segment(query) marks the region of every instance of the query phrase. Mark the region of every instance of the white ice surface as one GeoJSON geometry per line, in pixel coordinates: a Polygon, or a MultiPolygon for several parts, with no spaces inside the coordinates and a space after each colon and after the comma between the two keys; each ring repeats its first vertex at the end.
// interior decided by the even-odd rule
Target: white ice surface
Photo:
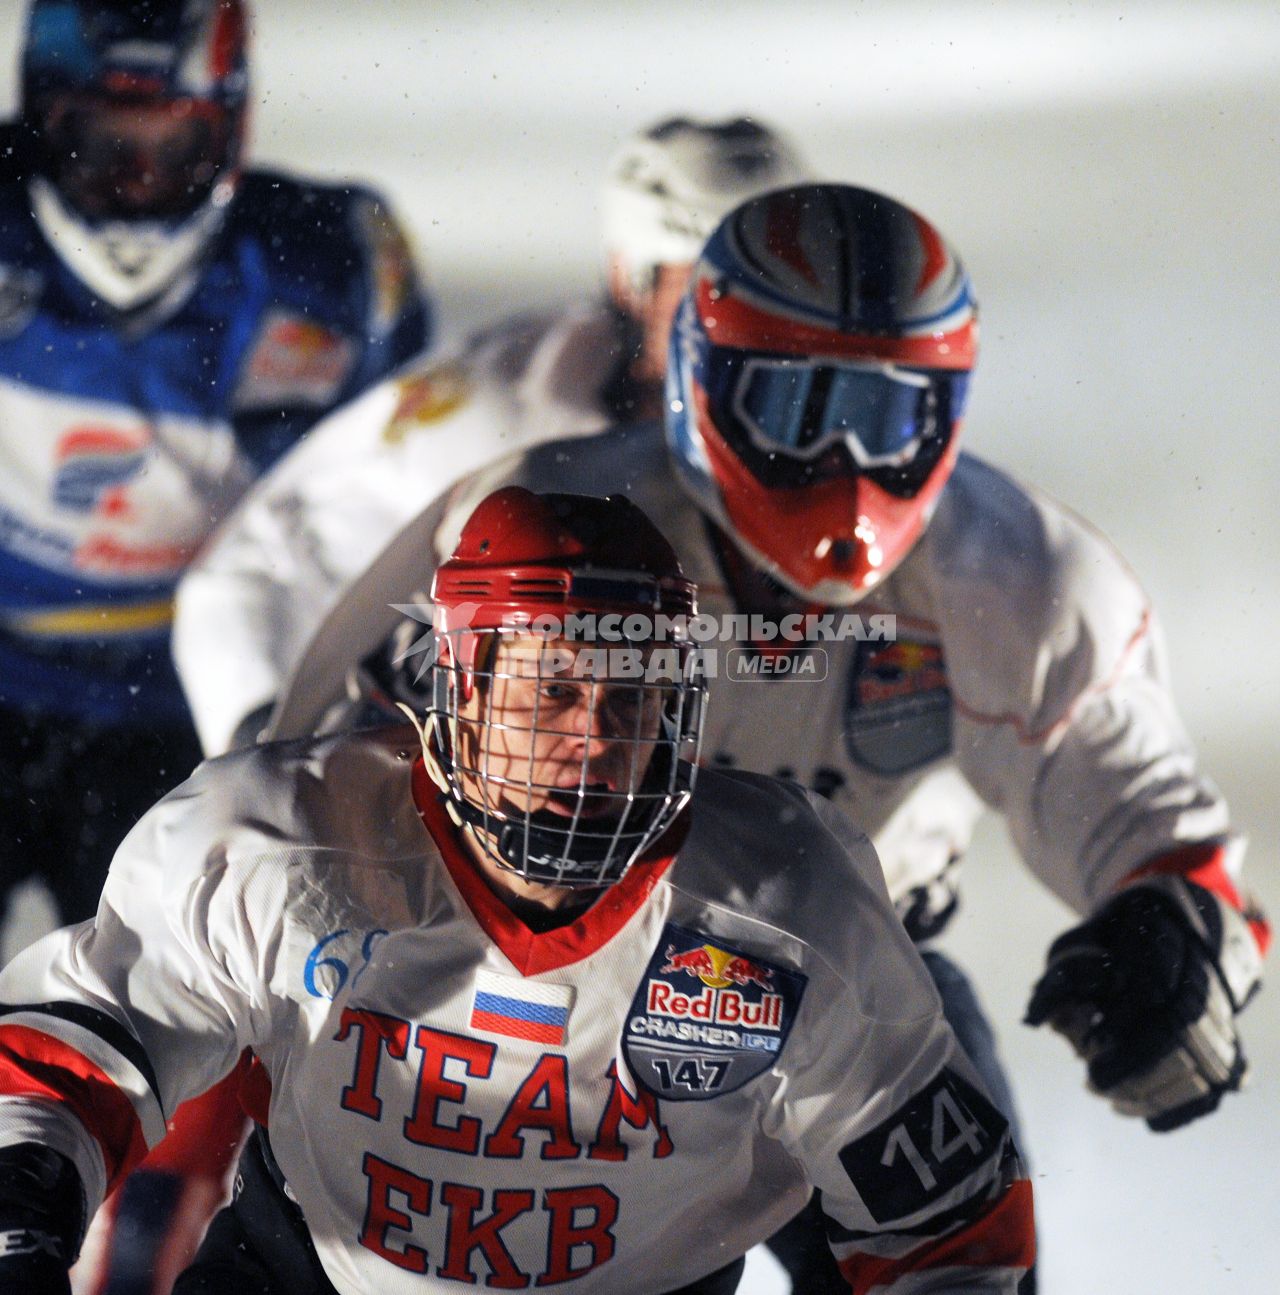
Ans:
{"type": "MultiPolygon", "coordinates": [[[[969,445],[1046,487],[1110,532],[1146,582],[1166,620],[1184,716],[1251,838],[1253,884],[1280,913],[1280,815],[1275,802],[1280,556],[1278,415],[1280,10],[1274,3],[1088,3],[897,0],[638,4],[563,0],[555,5],[394,0],[358,5],[258,0],[256,148],[260,157],[322,174],[367,176],[390,192],[429,265],[448,334],[514,307],[590,290],[595,282],[597,180],[612,148],[633,127],[666,114],[756,114],[790,130],[823,175],[881,187],[929,213],[964,254],[984,308],[983,352],[967,432],[969,445]]],[[[976,977],[1002,1037],[1028,1127],[1043,1226],[1046,1295],[1265,1295],[1280,1269],[1280,1022],[1275,995],[1264,995],[1244,1018],[1255,1082],[1209,1121],[1165,1138],[1121,1121],[1085,1092],[1064,1045],[1016,1023],[1046,943],[1068,917],[1016,864],[997,825],[973,849],[965,909],[949,945],[976,977]]],[[[0,5],[0,48],[17,49],[20,4],[0,5]]],[[[755,1266],[742,1295],[771,1295],[782,1286],[755,1266]]]]}

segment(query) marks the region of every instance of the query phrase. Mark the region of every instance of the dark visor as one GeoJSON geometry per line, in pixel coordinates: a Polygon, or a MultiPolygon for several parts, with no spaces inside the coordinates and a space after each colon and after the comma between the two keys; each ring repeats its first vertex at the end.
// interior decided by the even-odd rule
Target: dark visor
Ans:
{"type": "Polygon", "coordinates": [[[230,116],[216,104],[190,99],[124,101],[79,95],[56,97],[45,112],[42,144],[48,176],[71,206],[90,219],[179,219],[201,207],[230,159],[232,148],[230,116]]]}

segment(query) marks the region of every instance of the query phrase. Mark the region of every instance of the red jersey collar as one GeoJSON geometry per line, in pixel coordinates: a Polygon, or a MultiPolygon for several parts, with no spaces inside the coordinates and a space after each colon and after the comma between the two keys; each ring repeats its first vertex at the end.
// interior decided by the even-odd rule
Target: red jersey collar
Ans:
{"type": "Polygon", "coordinates": [[[444,806],[444,795],[432,781],[420,756],[412,770],[412,793],[417,811],[438,849],[451,878],[478,925],[522,975],[532,975],[570,965],[600,950],[643,905],[675,858],[689,827],[689,814],[687,809],[649,851],[632,865],[625,875],[572,923],[543,933],[531,930],[490,889],[458,838],[458,830],[444,806]]]}

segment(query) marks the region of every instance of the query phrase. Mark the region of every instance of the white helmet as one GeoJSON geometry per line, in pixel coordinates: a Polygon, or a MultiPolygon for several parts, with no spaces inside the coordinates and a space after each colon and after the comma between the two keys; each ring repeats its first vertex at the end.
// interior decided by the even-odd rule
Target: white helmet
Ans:
{"type": "Polygon", "coordinates": [[[607,271],[612,291],[642,302],[652,290],[659,265],[692,265],[720,220],[740,203],[769,190],[798,183],[805,178],[801,162],[792,147],[767,127],[747,117],[706,123],[675,116],[636,135],[619,150],[608,168],[602,203],[602,227],[607,271]]]}

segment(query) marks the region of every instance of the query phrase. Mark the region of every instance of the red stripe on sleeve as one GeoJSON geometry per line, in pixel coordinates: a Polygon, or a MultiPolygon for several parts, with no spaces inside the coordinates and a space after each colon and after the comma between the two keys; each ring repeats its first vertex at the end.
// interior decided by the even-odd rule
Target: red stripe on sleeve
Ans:
{"type": "Polygon", "coordinates": [[[147,1148],[140,1121],[127,1094],[97,1065],[65,1043],[26,1025],[0,1025],[0,1093],[9,1096],[34,1098],[66,1105],[101,1146],[106,1170],[108,1191],[146,1155],[147,1148]]]}
{"type": "Polygon", "coordinates": [[[239,1102],[245,1114],[255,1122],[265,1128],[269,1126],[269,1110],[272,1093],[272,1085],[270,1076],[260,1060],[251,1051],[245,1050],[234,1074],[239,1075],[239,1102]]]}
{"type": "Polygon", "coordinates": [[[168,1125],[168,1132],[146,1158],[143,1169],[178,1173],[188,1179],[200,1177],[220,1182],[243,1143],[247,1122],[241,1103],[241,1086],[246,1068],[243,1056],[240,1065],[206,1092],[179,1105],[168,1125]]]}
{"type": "Polygon", "coordinates": [[[953,1268],[1029,1269],[1036,1258],[1032,1185],[1027,1179],[1019,1179],[1011,1185],[992,1206],[970,1225],[959,1231],[925,1244],[896,1260],[855,1253],[839,1262],[840,1272],[850,1284],[853,1295],[865,1295],[877,1288],[889,1288],[903,1275],[923,1270],[953,1268]]]}
{"type": "Polygon", "coordinates": [[[1182,847],[1156,857],[1126,876],[1122,886],[1156,875],[1177,875],[1208,890],[1244,916],[1261,953],[1266,955],[1271,939],[1271,927],[1264,914],[1242,895],[1226,869],[1226,849],[1220,843],[1206,842],[1182,847]]]}

